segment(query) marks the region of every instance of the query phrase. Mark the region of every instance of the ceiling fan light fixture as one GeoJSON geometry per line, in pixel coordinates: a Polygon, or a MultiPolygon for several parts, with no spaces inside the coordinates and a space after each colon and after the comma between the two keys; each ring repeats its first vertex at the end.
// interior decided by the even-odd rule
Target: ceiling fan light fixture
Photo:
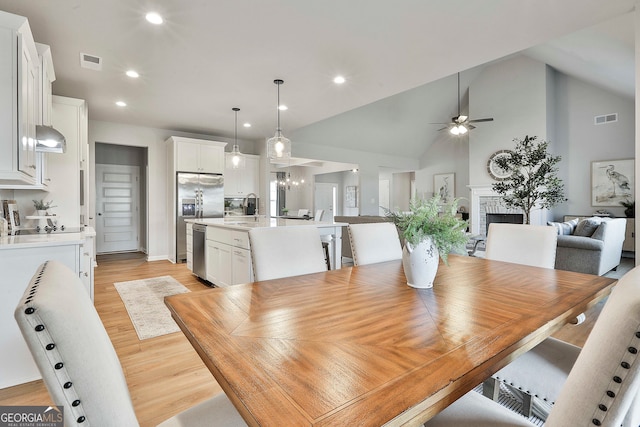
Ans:
{"type": "Polygon", "coordinates": [[[461,125],[457,125],[453,126],[450,130],[450,133],[457,136],[466,134],[468,131],[468,130],[465,126],[460,124],[461,125]]]}
{"type": "Polygon", "coordinates": [[[232,169],[245,169],[246,160],[245,156],[240,152],[239,147],[237,141],[237,116],[240,109],[236,107],[232,108],[235,113],[235,126],[234,139],[234,143],[231,154],[231,165],[232,169]]]}
{"type": "Polygon", "coordinates": [[[273,81],[277,86],[277,126],[275,135],[267,141],[267,154],[269,159],[286,159],[291,157],[291,141],[282,135],[282,130],[280,126],[280,93],[279,91],[280,85],[285,82],[279,78],[273,81]]]}

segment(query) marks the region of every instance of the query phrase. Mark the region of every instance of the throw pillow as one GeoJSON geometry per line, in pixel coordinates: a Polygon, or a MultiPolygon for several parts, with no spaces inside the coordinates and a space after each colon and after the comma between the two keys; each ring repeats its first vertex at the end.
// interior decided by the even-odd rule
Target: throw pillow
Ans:
{"type": "Polygon", "coordinates": [[[555,227],[557,231],[558,235],[569,235],[573,234],[576,227],[580,219],[577,218],[572,220],[564,222],[557,222],[547,221],[547,225],[555,227]]]}
{"type": "Polygon", "coordinates": [[[580,221],[579,221],[573,234],[579,236],[591,237],[602,221],[602,218],[598,217],[592,217],[590,218],[586,218],[580,221]]]}

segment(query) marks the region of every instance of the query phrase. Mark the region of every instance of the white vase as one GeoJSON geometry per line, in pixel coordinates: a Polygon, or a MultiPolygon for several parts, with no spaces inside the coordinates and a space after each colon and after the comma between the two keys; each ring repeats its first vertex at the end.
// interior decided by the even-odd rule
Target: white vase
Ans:
{"type": "Polygon", "coordinates": [[[46,216],[47,214],[47,210],[37,210],[37,216],[46,216]]]}
{"type": "Polygon", "coordinates": [[[415,288],[431,288],[436,275],[439,263],[439,253],[431,238],[428,237],[416,245],[406,242],[403,249],[403,266],[408,285],[415,288]]]}

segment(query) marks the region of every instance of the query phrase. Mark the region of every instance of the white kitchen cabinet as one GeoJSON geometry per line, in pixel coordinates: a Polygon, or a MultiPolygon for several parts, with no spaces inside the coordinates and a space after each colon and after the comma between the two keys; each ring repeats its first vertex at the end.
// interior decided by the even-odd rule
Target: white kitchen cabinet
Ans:
{"type": "Polygon", "coordinates": [[[67,227],[76,227],[83,225],[85,221],[81,221],[81,187],[80,178],[82,147],[86,146],[88,137],[87,126],[87,105],[84,100],[58,96],[53,96],[52,123],[65,137],[67,142],[67,149],[65,154],[51,154],[48,158],[48,168],[50,179],[48,186],[49,198],[56,205],[55,212],[59,217],[58,221],[67,227]]]}
{"type": "Polygon", "coordinates": [[[186,247],[186,260],[187,268],[191,271],[193,271],[193,223],[186,223],[186,238],[187,242],[186,247]]]}
{"type": "Polygon", "coordinates": [[[224,193],[226,197],[244,197],[250,193],[258,194],[259,188],[259,163],[260,157],[253,155],[245,155],[245,169],[233,169],[231,161],[231,153],[225,153],[224,193]]]}
{"type": "Polygon", "coordinates": [[[95,230],[90,227],[85,227],[84,233],[86,238],[80,249],[80,268],[79,275],[92,301],[94,300],[94,269],[96,265],[95,248],[95,230]]]}
{"type": "MultiPolygon", "coordinates": [[[[47,126],[52,126],[52,83],[56,80],[50,46],[39,43],[36,43],[39,61],[38,87],[39,99],[38,103],[39,115],[38,123],[47,126]]],[[[36,186],[46,190],[50,180],[48,170],[48,153],[44,152],[36,152],[36,186]]]]}
{"type": "Polygon", "coordinates": [[[250,250],[233,247],[232,250],[232,284],[237,284],[250,283],[254,281],[253,274],[250,250]]]}
{"type": "Polygon", "coordinates": [[[73,238],[71,234],[55,234],[43,236],[10,236],[0,238],[0,270],[2,277],[0,284],[0,348],[8,350],[0,352],[0,389],[36,380],[41,377],[25,342],[13,317],[14,311],[31,278],[43,262],[54,260],[63,263],[82,278],[88,293],[93,299],[93,265],[84,266],[84,252],[89,250],[90,236],[79,234],[73,238]]]}
{"type": "Polygon", "coordinates": [[[178,137],[171,137],[175,144],[174,148],[176,171],[181,172],[217,173],[224,174],[224,149],[226,143],[178,137]]]}
{"type": "Polygon", "coordinates": [[[14,188],[10,185],[35,185],[37,172],[35,146],[35,129],[39,119],[38,102],[38,81],[39,63],[37,51],[27,19],[23,17],[0,11],[0,72],[0,188],[14,188]]]}
{"type": "Polygon", "coordinates": [[[206,280],[218,286],[225,287],[232,284],[232,271],[231,267],[232,259],[232,247],[229,245],[224,243],[211,240],[206,240],[206,252],[205,254],[207,275],[206,280]]]}
{"type": "MultiPolygon", "coordinates": [[[[224,287],[238,284],[253,282],[253,276],[251,258],[249,247],[248,232],[212,226],[207,226],[206,237],[206,262],[207,280],[217,286],[224,287]]],[[[188,235],[188,243],[190,239],[188,235]]]]}
{"type": "Polygon", "coordinates": [[[53,63],[50,46],[39,43],[35,43],[38,56],[39,67],[38,82],[38,86],[39,100],[38,104],[39,112],[39,123],[43,125],[50,126],[52,125],[51,117],[52,113],[52,85],[56,78],[53,63]]]}

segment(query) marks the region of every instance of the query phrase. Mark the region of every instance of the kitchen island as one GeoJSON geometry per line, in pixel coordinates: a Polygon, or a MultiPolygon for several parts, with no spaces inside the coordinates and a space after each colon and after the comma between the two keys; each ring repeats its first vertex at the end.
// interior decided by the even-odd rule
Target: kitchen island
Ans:
{"type": "Polygon", "coordinates": [[[48,260],[56,260],[66,265],[81,278],[88,294],[93,300],[93,271],[95,262],[94,249],[95,230],[90,227],[85,227],[82,231],[26,234],[29,230],[22,230],[17,234],[0,237],[0,302],[0,346],[3,350],[0,356],[0,389],[35,380],[41,377],[14,318],[13,313],[29,282],[39,266],[48,260]]]}
{"type": "Polygon", "coordinates": [[[253,228],[305,226],[312,225],[317,227],[321,236],[331,237],[329,248],[330,262],[332,269],[340,269],[342,264],[342,228],[347,223],[328,222],[275,218],[267,218],[263,216],[244,216],[240,218],[236,217],[200,219],[187,219],[187,267],[195,273],[198,269],[194,267],[194,257],[204,259],[206,272],[197,275],[217,286],[224,286],[253,282],[253,275],[248,235],[248,231],[253,228]],[[198,244],[198,237],[194,243],[193,224],[207,227],[204,245],[198,244]],[[204,258],[202,253],[194,253],[194,251],[204,251],[204,258]]]}

